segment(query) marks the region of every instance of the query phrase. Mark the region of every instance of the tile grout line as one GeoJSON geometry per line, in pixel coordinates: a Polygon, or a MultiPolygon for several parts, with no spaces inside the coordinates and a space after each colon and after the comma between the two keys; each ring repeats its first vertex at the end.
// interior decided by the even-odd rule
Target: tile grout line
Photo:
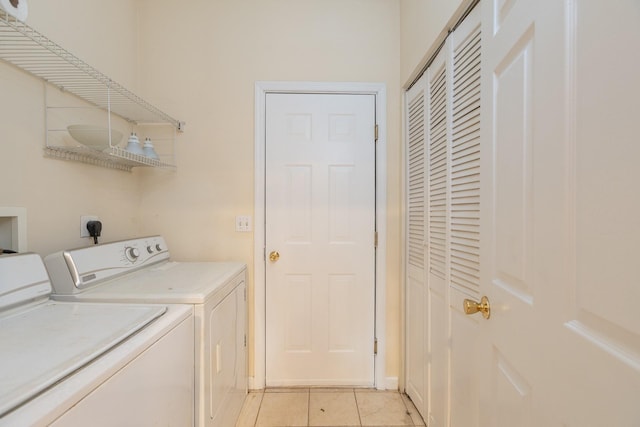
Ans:
{"type": "Polygon", "coordinates": [[[307,405],[308,405],[307,410],[307,421],[306,425],[309,426],[310,426],[310,409],[311,411],[310,404],[310,398],[311,394],[310,389],[307,389],[308,398],[307,405]]]}
{"type": "Polygon", "coordinates": [[[358,402],[357,396],[355,388],[353,389],[354,399],[356,404],[356,408],[358,415],[358,417],[359,425],[362,426],[362,420],[360,412],[360,408],[358,402]]]}
{"type": "Polygon", "coordinates": [[[257,427],[257,425],[261,409],[264,397],[264,391],[263,391],[259,394],[261,394],[260,399],[260,404],[258,405],[258,409],[253,425],[255,427],[257,427]]]}

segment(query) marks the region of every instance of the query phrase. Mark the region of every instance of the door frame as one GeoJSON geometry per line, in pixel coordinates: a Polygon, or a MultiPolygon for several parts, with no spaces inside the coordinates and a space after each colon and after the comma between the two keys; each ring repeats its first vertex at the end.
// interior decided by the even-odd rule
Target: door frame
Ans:
{"type": "MultiPolygon", "coordinates": [[[[310,94],[342,94],[375,95],[376,122],[378,126],[378,137],[376,151],[376,207],[375,227],[378,233],[378,245],[376,250],[375,269],[375,336],[378,342],[378,350],[375,360],[374,386],[379,389],[386,389],[385,371],[386,367],[386,262],[387,244],[386,231],[387,217],[386,210],[387,164],[386,123],[386,85],[381,83],[297,82],[278,82],[260,81],[255,83],[255,153],[254,178],[255,182],[254,223],[254,375],[250,380],[249,389],[264,389],[266,384],[266,314],[265,207],[266,198],[265,189],[266,159],[266,94],[271,93],[310,94]]],[[[389,384],[390,388],[397,387],[397,384],[389,384]]]]}

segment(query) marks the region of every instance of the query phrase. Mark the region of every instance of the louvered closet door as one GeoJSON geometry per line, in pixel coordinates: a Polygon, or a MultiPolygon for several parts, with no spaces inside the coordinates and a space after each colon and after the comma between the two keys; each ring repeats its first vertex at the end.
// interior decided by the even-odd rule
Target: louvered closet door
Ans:
{"type": "Polygon", "coordinates": [[[451,104],[451,143],[449,219],[449,286],[451,325],[451,406],[451,426],[478,426],[478,408],[478,361],[475,357],[479,322],[485,320],[480,316],[465,315],[462,309],[464,298],[479,300],[480,276],[479,250],[482,239],[479,232],[480,210],[480,134],[481,130],[480,115],[481,43],[480,8],[476,7],[451,36],[451,52],[450,59],[452,79],[451,104]]]}
{"type": "Polygon", "coordinates": [[[449,41],[427,70],[427,107],[428,111],[427,138],[427,233],[428,255],[427,269],[428,285],[428,393],[429,397],[427,423],[437,425],[448,425],[449,375],[449,298],[447,282],[448,278],[447,268],[448,260],[447,248],[448,244],[448,209],[449,187],[448,179],[449,157],[449,121],[448,117],[449,101],[448,88],[450,81],[447,64],[449,41]]]}
{"type": "Polygon", "coordinates": [[[427,308],[425,238],[426,181],[425,176],[425,144],[426,108],[425,103],[426,77],[422,77],[405,95],[406,121],[405,125],[406,145],[407,224],[406,251],[407,255],[406,274],[406,300],[407,304],[406,331],[407,338],[406,361],[406,391],[421,414],[426,417],[427,401],[427,308]]]}
{"type": "Polygon", "coordinates": [[[480,12],[477,7],[451,35],[422,78],[407,94],[408,227],[407,248],[407,391],[429,425],[474,427],[478,425],[478,366],[474,356],[479,318],[464,315],[461,302],[466,298],[478,299],[480,275],[479,251],[481,240],[479,231],[480,209],[480,67],[481,55],[480,12]],[[422,369],[426,376],[424,393],[419,393],[422,369]],[[425,260],[419,258],[422,240],[426,245],[425,260]],[[424,304],[425,310],[421,320],[418,312],[424,304]],[[420,289],[424,289],[425,298],[420,298],[420,289]],[[425,348],[421,337],[426,332],[425,348]],[[425,112],[418,110],[423,104],[425,112]]]}

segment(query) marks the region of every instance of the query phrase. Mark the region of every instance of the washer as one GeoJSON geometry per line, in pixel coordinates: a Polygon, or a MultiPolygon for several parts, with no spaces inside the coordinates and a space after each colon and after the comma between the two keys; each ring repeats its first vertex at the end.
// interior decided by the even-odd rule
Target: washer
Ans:
{"type": "Polygon", "coordinates": [[[148,426],[168,423],[172,425],[191,425],[193,421],[193,367],[190,362],[193,356],[193,316],[191,307],[180,305],[163,305],[84,303],[61,302],[50,299],[51,285],[41,257],[36,254],[0,256],[0,382],[0,426],[83,425],[99,426],[130,425],[148,426]],[[154,375],[160,370],[167,375],[154,375]]]}
{"type": "Polygon", "coordinates": [[[197,426],[233,427],[240,413],[247,391],[246,329],[246,307],[245,264],[236,262],[172,262],[165,240],[160,236],[151,236],[59,252],[45,257],[45,263],[51,276],[55,299],[80,302],[154,303],[171,304],[190,304],[194,312],[195,417],[197,426]]]}

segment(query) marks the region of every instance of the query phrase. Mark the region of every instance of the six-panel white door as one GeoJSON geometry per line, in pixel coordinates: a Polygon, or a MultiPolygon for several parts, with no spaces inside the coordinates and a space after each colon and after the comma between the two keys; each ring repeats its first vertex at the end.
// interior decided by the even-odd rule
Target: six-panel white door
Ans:
{"type": "Polygon", "coordinates": [[[326,94],[270,94],[266,96],[266,379],[267,386],[302,385],[349,385],[374,386],[375,247],[375,97],[370,95],[326,94]]]}
{"type": "Polygon", "coordinates": [[[483,117],[484,141],[482,171],[482,290],[491,300],[491,320],[481,322],[478,349],[480,386],[480,426],[640,426],[640,315],[636,305],[640,297],[638,261],[640,234],[640,169],[636,166],[640,153],[636,127],[639,94],[640,56],[636,54],[640,40],[640,7],[636,0],[594,1],[489,0],[483,2],[483,117]]]}

